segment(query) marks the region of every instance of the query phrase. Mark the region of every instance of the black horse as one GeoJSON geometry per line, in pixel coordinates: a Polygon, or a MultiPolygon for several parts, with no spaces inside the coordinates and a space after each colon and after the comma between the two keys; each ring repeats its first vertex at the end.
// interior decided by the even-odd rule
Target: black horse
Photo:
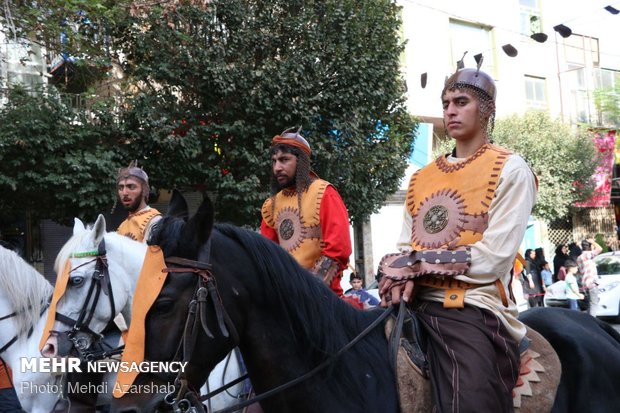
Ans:
{"type": "Polygon", "coordinates": [[[537,307],[521,313],[519,319],[527,325],[542,334],[555,350],[559,357],[562,367],[562,373],[552,412],[590,412],[595,413],[618,412],[620,404],[620,352],[620,334],[608,324],[586,313],[555,307],[537,307]]]}
{"type": "MultiPolygon", "coordinates": [[[[213,225],[213,212],[207,199],[189,222],[173,215],[187,216],[184,203],[173,197],[168,216],[161,221],[151,242],[161,246],[166,257],[174,256],[211,264],[211,269],[207,276],[216,287],[208,295],[208,311],[194,310],[206,318],[186,328],[190,302],[196,295],[199,277],[187,271],[170,274],[146,321],[145,360],[174,360],[182,347],[190,363],[186,372],[190,389],[198,389],[212,368],[237,344],[240,348],[256,393],[260,394],[300,377],[325,362],[328,366],[301,382],[260,402],[265,412],[400,412],[394,373],[390,366],[387,341],[382,327],[372,329],[366,336],[331,363],[329,359],[382,315],[382,311],[361,312],[346,304],[296,263],[292,257],[277,245],[255,233],[226,225],[213,225]]],[[[583,411],[605,412],[620,404],[620,395],[609,388],[620,383],[620,338],[588,316],[560,310],[539,309],[528,313],[522,319],[543,334],[560,354],[563,369],[561,387],[557,394],[553,411],[564,412],[577,411],[579,406],[587,406],[583,411]],[[605,345],[604,360],[599,355],[600,345],[605,345]],[[576,354],[581,357],[578,363],[570,360],[576,354]],[[577,379],[581,380],[580,387],[573,387],[577,379]]],[[[122,412],[161,411],[172,410],[159,394],[129,394],[116,401],[113,410],[122,412]]],[[[159,375],[142,375],[137,378],[139,384],[158,383],[167,379],[159,375]]]]}

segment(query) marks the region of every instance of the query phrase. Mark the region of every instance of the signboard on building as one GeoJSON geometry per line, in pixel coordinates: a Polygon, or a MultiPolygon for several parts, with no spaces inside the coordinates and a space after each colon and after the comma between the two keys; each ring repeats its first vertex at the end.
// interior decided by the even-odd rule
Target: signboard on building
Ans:
{"type": "Polygon", "coordinates": [[[593,139],[596,147],[601,157],[593,177],[595,181],[595,189],[592,196],[588,201],[576,203],[576,207],[606,207],[610,206],[611,189],[614,161],[616,150],[616,131],[608,131],[604,132],[594,132],[593,139]]]}

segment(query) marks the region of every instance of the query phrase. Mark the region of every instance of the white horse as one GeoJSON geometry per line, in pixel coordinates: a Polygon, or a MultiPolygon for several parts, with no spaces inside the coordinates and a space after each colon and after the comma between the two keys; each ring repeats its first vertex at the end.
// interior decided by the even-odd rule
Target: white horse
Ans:
{"type": "Polygon", "coordinates": [[[34,372],[32,368],[25,366],[21,367],[21,359],[37,359],[40,355],[38,346],[47,316],[47,306],[52,294],[52,286],[43,276],[14,252],[4,248],[0,247],[0,317],[4,319],[0,320],[0,349],[16,338],[0,355],[12,370],[14,386],[23,409],[28,412],[35,413],[47,413],[51,411],[59,397],[55,390],[59,388],[60,377],[48,373],[34,372]]]}
{"type": "MultiPolygon", "coordinates": [[[[73,236],[65,243],[56,259],[55,267],[58,274],[71,259],[71,269],[65,292],[56,305],[56,312],[73,320],[79,319],[95,272],[95,268],[98,258],[94,256],[98,253],[101,242],[105,245],[105,261],[107,262],[112,294],[100,293],[97,302],[91,301],[88,307],[93,316],[87,326],[89,330],[95,333],[101,333],[109,323],[113,319],[120,313],[130,327],[132,300],[147,248],[144,243],[138,242],[114,232],[106,232],[106,221],[100,214],[92,228],[86,228],[82,222],[76,218],[73,230],[73,236]],[[115,312],[111,313],[113,301],[115,312]]],[[[228,363],[224,361],[217,365],[208,379],[208,388],[212,391],[242,375],[242,370],[235,354],[231,352],[231,358],[228,363]]],[[[62,343],[61,339],[66,341],[66,333],[74,326],[58,321],[57,315],[52,334],[48,339],[41,353],[46,357],[67,356],[63,350],[69,347],[72,343],[62,343]]],[[[209,403],[214,410],[231,406],[238,402],[237,395],[242,392],[243,382],[212,398],[209,403]]],[[[89,347],[93,338],[88,334],[81,333],[80,339],[85,347],[89,347]]]]}

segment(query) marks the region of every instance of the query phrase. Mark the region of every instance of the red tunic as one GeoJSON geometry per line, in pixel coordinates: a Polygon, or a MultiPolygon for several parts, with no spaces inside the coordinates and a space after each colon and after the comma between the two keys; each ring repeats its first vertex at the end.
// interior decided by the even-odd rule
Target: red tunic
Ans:
{"type": "MultiPolygon", "coordinates": [[[[347,265],[352,251],[349,227],[348,213],[343,201],[337,191],[330,185],[328,185],[323,195],[320,206],[321,248],[321,254],[335,260],[339,266],[337,275],[332,281],[330,288],[339,296],[343,296],[343,291],[340,285],[342,276],[342,272],[347,265]]],[[[261,225],[261,234],[266,237],[279,244],[278,235],[276,229],[269,227],[263,218],[261,225]]]]}

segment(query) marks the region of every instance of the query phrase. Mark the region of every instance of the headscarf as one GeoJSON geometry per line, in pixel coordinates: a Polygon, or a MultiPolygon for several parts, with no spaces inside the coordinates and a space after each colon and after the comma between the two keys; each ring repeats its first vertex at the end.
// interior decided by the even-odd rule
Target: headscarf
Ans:
{"type": "Polygon", "coordinates": [[[279,135],[274,136],[272,139],[272,147],[278,145],[285,145],[297,148],[304,152],[309,158],[311,155],[311,149],[309,144],[305,138],[300,134],[301,127],[294,131],[295,128],[290,128],[286,130],[279,135]]]}

